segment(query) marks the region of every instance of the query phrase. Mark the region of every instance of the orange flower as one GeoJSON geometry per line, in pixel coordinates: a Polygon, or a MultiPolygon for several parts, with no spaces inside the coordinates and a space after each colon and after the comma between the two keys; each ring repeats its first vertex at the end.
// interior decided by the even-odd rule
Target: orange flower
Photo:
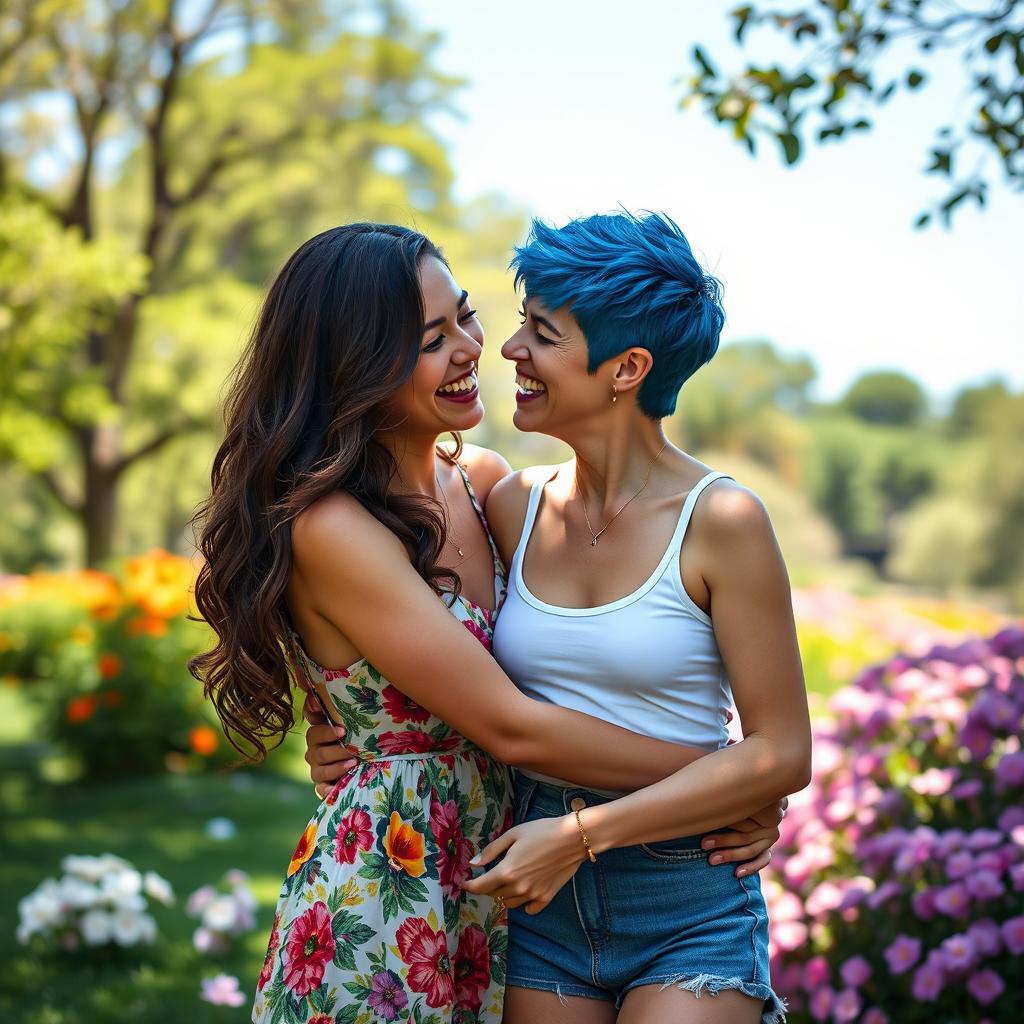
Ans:
{"type": "Polygon", "coordinates": [[[188,607],[189,591],[194,579],[194,569],[189,561],[158,549],[145,555],[129,559],[125,563],[125,590],[130,599],[139,604],[147,615],[162,618],[172,618],[184,613],[188,607]]]}
{"type": "Polygon", "coordinates": [[[91,718],[97,709],[97,698],[92,695],[81,695],[71,699],[66,706],[66,717],[68,722],[73,725],[81,724],[91,718]]]}
{"type": "Polygon", "coordinates": [[[101,678],[106,679],[112,679],[120,675],[122,668],[122,660],[120,656],[115,653],[108,652],[100,656],[98,663],[99,671],[101,678]]]}
{"type": "Polygon", "coordinates": [[[218,738],[214,730],[206,725],[200,725],[191,729],[189,733],[189,742],[193,751],[203,756],[210,756],[215,752],[219,744],[218,738]]]}
{"type": "Polygon", "coordinates": [[[311,823],[307,827],[300,839],[289,863],[287,873],[288,878],[299,870],[312,856],[315,850],[315,842],[317,827],[315,823],[311,823]]]}
{"type": "Polygon", "coordinates": [[[384,841],[385,851],[390,865],[395,869],[405,870],[411,877],[421,877],[426,871],[424,860],[425,850],[424,837],[408,823],[402,821],[398,813],[393,811],[390,817],[389,825],[384,841]]]}
{"type": "Polygon", "coordinates": [[[165,635],[168,631],[167,621],[152,615],[143,615],[129,621],[125,627],[125,632],[130,636],[144,635],[157,637],[165,635]]]}

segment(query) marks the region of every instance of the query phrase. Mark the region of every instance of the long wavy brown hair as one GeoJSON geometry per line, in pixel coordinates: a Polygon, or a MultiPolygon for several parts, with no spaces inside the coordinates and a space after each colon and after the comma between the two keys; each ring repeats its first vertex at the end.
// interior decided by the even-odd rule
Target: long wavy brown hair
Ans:
{"type": "Polygon", "coordinates": [[[291,524],[304,509],[331,492],[346,491],[402,540],[418,573],[437,590],[460,590],[458,574],[438,565],[447,530],[441,506],[430,497],[390,491],[398,467],[389,449],[377,439],[380,429],[401,427],[386,421],[389,398],[410,378],[418,359],[425,316],[417,271],[422,259],[444,257],[425,235],[397,225],[360,223],[332,228],[307,241],[291,256],[271,285],[250,339],[233,376],[225,408],[226,434],[213,462],[211,494],[194,516],[203,562],[195,587],[197,609],[219,638],[214,648],[191,659],[188,666],[213,702],[230,743],[248,760],[258,761],[283,740],[294,720],[290,670],[294,649],[285,592],[292,567],[291,524]]]}

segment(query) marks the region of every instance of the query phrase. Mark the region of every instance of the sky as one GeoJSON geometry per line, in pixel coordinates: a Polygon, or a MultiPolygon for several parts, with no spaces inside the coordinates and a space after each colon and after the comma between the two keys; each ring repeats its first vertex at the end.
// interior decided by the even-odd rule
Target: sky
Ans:
{"type": "MultiPolygon", "coordinates": [[[[965,104],[957,64],[946,59],[919,93],[898,98],[878,113],[875,130],[846,143],[813,149],[794,169],[784,167],[767,139],[755,159],[698,108],[678,110],[695,41],[727,67],[740,67],[740,55],[729,35],[731,3],[649,0],[522,0],[510,5],[451,0],[408,0],[419,25],[444,33],[435,60],[442,70],[469,80],[457,99],[460,117],[441,117],[435,125],[451,146],[458,198],[500,192],[533,215],[555,222],[617,208],[664,210],[679,222],[705,266],[724,282],[727,322],[722,341],[766,337],[784,351],[809,354],[818,368],[817,396],[831,401],[865,370],[898,368],[918,378],[940,404],[962,386],[1001,375],[1018,388],[1024,387],[1024,289],[1020,288],[1024,198],[994,184],[987,212],[964,208],[951,229],[913,230],[911,222],[930,200],[941,197],[942,182],[922,173],[935,128],[965,104]]],[[[767,28],[751,38],[750,53],[781,60],[781,38],[767,28]]]]}

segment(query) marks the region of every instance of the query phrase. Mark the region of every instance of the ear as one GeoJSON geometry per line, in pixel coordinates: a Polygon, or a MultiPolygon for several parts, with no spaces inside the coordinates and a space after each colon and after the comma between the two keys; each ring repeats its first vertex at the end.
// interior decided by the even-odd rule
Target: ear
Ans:
{"type": "Polygon", "coordinates": [[[626,350],[615,359],[615,371],[611,381],[619,395],[637,389],[653,368],[653,357],[648,349],[637,347],[626,350]]]}

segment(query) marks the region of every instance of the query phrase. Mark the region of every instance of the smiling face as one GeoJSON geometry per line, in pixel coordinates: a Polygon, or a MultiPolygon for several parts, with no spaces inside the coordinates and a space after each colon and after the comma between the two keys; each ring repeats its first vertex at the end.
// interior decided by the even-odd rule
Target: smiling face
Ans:
{"type": "Polygon", "coordinates": [[[420,354],[413,375],[395,394],[389,404],[390,417],[408,431],[438,433],[467,430],[479,423],[484,413],[477,382],[477,367],[484,340],[483,329],[468,301],[468,294],[456,284],[447,266],[435,257],[425,257],[419,266],[419,278],[425,316],[425,323],[420,342],[420,354]]]}
{"type": "Polygon", "coordinates": [[[565,309],[554,311],[547,309],[536,297],[528,297],[521,310],[522,326],[502,347],[502,356],[516,365],[517,407],[513,420],[518,430],[542,432],[557,437],[564,437],[564,428],[605,410],[610,403],[612,367],[599,367],[595,374],[588,373],[588,353],[586,340],[573,316],[565,309]]]}

